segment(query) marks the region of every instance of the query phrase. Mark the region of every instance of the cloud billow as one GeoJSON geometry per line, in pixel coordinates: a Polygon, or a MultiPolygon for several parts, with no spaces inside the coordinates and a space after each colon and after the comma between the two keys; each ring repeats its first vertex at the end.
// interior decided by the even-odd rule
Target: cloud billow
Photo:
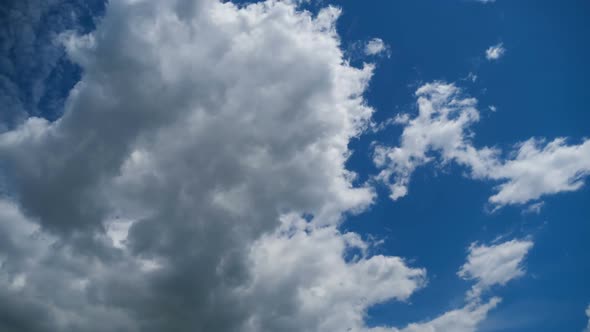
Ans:
{"type": "Polygon", "coordinates": [[[344,62],[334,24],[340,10],[329,6],[314,16],[290,2],[267,1],[244,6],[214,0],[180,1],[111,1],[97,29],[88,35],[62,34],[60,38],[70,58],[83,68],[83,77],[70,92],[63,116],[54,122],[32,117],[19,127],[0,135],[0,158],[5,161],[10,187],[15,189],[14,198],[2,200],[3,245],[0,305],[13,304],[0,321],[0,328],[33,331],[304,331],[366,330],[363,314],[370,305],[392,299],[404,300],[425,284],[425,269],[409,267],[402,258],[370,254],[370,244],[354,233],[342,233],[337,227],[345,214],[361,212],[373,202],[374,193],[371,187],[352,185],[355,174],[344,168],[350,152],[347,144],[367,127],[373,111],[362,97],[372,73],[372,65],[355,68],[344,62]],[[361,248],[362,255],[351,261],[344,260],[346,250],[361,248]]]}

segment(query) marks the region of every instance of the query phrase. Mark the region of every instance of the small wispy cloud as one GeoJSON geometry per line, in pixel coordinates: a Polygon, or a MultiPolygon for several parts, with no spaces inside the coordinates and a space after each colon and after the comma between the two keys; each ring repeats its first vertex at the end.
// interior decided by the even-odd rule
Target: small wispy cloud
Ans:
{"type": "Polygon", "coordinates": [[[367,42],[364,49],[364,54],[372,56],[384,53],[388,54],[388,46],[384,43],[382,39],[378,38],[373,38],[367,42]]]}
{"type": "Polygon", "coordinates": [[[589,319],[588,324],[584,331],[582,332],[590,332],[590,305],[589,305],[586,310],[586,314],[588,318],[589,319]]]}
{"type": "Polygon", "coordinates": [[[466,262],[461,268],[457,274],[462,278],[468,280],[476,280],[477,282],[468,293],[467,297],[472,299],[479,298],[484,291],[495,285],[504,285],[508,282],[524,275],[525,271],[523,264],[525,257],[533,246],[533,242],[529,240],[513,240],[489,246],[476,243],[472,243],[468,250],[469,254],[466,262]]]}
{"type": "Polygon", "coordinates": [[[541,201],[542,202],[538,202],[531,204],[522,211],[522,214],[540,214],[541,211],[545,204],[545,203],[541,201]]]}
{"type": "Polygon", "coordinates": [[[490,61],[499,59],[501,57],[505,54],[506,50],[503,46],[503,42],[493,46],[490,46],[486,51],[486,59],[490,60],[490,61]]]}

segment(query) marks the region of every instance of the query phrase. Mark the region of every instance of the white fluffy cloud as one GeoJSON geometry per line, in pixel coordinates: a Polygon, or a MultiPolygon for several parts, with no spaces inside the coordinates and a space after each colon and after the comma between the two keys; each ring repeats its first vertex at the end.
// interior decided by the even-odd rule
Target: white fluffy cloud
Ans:
{"type": "Polygon", "coordinates": [[[585,312],[587,317],[588,317],[588,324],[584,331],[582,332],[590,332],[590,305],[589,305],[585,312]]]}
{"type": "Polygon", "coordinates": [[[417,167],[439,160],[443,165],[453,162],[469,169],[471,178],[499,182],[496,193],[489,198],[490,203],[498,207],[509,204],[524,204],[550,194],[578,190],[583,186],[585,177],[590,173],[590,140],[586,139],[578,145],[568,145],[565,138],[558,138],[545,144],[545,140],[532,138],[517,145],[514,151],[505,158],[498,149],[488,147],[478,148],[474,146],[471,139],[474,135],[469,128],[480,119],[476,99],[466,97],[456,85],[439,82],[424,84],[416,91],[418,114],[414,119],[407,115],[399,116],[397,123],[404,125],[399,147],[393,147],[377,144],[373,155],[375,164],[382,169],[376,178],[389,186],[391,190],[391,198],[395,200],[406,195],[412,174],[417,167]]]}
{"type": "Polygon", "coordinates": [[[507,50],[503,47],[503,43],[499,43],[499,44],[492,46],[489,47],[486,51],[486,59],[491,61],[493,60],[497,60],[503,56],[507,50]]]}
{"type": "Polygon", "coordinates": [[[524,275],[523,260],[533,245],[533,242],[529,240],[513,240],[503,243],[487,246],[474,243],[469,247],[469,254],[466,262],[461,268],[458,273],[460,277],[470,280],[477,280],[468,297],[479,297],[486,290],[495,285],[504,285],[509,281],[524,275]]]}
{"type": "Polygon", "coordinates": [[[474,332],[478,330],[479,324],[487,318],[488,312],[496,307],[501,302],[500,298],[494,297],[484,303],[469,302],[465,307],[447,312],[440,316],[430,321],[421,323],[413,323],[398,332],[443,332],[447,331],[460,332],[474,332]]]}
{"type": "Polygon", "coordinates": [[[487,246],[474,243],[469,247],[467,261],[460,269],[458,275],[462,278],[476,282],[466,295],[466,303],[463,307],[449,311],[429,321],[413,323],[402,329],[389,328],[376,328],[371,332],[443,332],[447,331],[460,332],[476,332],[479,326],[487,317],[489,311],[495,308],[501,302],[501,298],[494,297],[484,300],[486,290],[495,285],[505,285],[511,280],[524,275],[523,260],[533,244],[530,240],[512,240],[503,243],[487,246]]]}
{"type": "MultiPolygon", "coordinates": [[[[381,145],[376,146],[374,158],[375,164],[383,169],[377,177],[390,184],[391,192],[391,198],[395,200],[406,195],[411,175],[416,168],[433,160],[433,156],[428,155],[431,150],[440,151],[444,159],[449,161],[455,158],[466,160],[479,153],[469,145],[467,129],[473,123],[479,120],[479,113],[475,108],[476,100],[471,98],[459,99],[459,89],[453,85],[440,83],[431,83],[422,86],[417,91],[419,115],[413,119],[408,116],[398,116],[398,123],[405,126],[401,138],[401,143],[399,147],[388,147],[381,145]],[[392,177],[393,181],[389,182],[392,177]]],[[[491,155],[491,151],[484,152],[481,158],[491,155]]],[[[474,157],[479,160],[479,156],[474,157]]]]}
{"type": "Polygon", "coordinates": [[[487,176],[492,179],[507,180],[498,187],[499,192],[490,198],[491,202],[499,204],[525,203],[533,199],[537,199],[544,195],[579,190],[584,184],[584,179],[590,172],[590,140],[586,140],[578,145],[567,145],[565,138],[558,138],[544,145],[544,140],[530,139],[518,145],[514,159],[507,160],[487,176]]]}
{"type": "Polygon", "coordinates": [[[363,241],[355,233],[341,233],[334,227],[315,228],[300,217],[293,215],[284,217],[282,225],[276,232],[264,236],[252,246],[251,256],[254,273],[252,282],[241,292],[256,300],[251,302],[257,309],[248,324],[247,331],[277,331],[289,326],[301,331],[364,331],[363,322],[366,308],[389,299],[405,300],[418,288],[424,285],[425,271],[420,269],[410,269],[401,258],[378,255],[369,257],[364,253],[369,245],[363,241]],[[359,251],[348,263],[343,260],[342,254],[348,250],[359,251]],[[287,315],[280,310],[293,305],[294,312],[287,315]],[[269,307],[267,303],[272,303],[274,307],[269,307]]]}
{"type": "Polygon", "coordinates": [[[362,211],[374,201],[371,187],[352,185],[355,174],[345,170],[349,140],[366,129],[373,111],[362,98],[372,73],[372,65],[357,69],[344,62],[334,24],[340,10],[329,6],[315,15],[298,10],[295,2],[271,0],[243,6],[215,0],[187,1],[111,1],[97,30],[88,35],[65,34],[61,38],[71,59],[81,65],[84,75],[69,95],[62,118],[54,122],[30,117],[21,127],[0,135],[0,158],[16,203],[2,201],[3,237],[12,240],[0,242],[6,254],[0,271],[2,284],[0,330],[53,331],[261,331],[364,331],[365,310],[375,303],[393,299],[404,300],[425,284],[425,269],[412,268],[401,258],[370,254],[370,245],[353,233],[341,233],[337,228],[344,214],[362,211]],[[352,260],[346,258],[350,252],[358,252],[352,260]]]}
{"type": "Polygon", "coordinates": [[[382,39],[378,38],[373,38],[366,43],[364,51],[366,55],[377,55],[388,51],[388,47],[387,46],[383,41],[382,39]]]}

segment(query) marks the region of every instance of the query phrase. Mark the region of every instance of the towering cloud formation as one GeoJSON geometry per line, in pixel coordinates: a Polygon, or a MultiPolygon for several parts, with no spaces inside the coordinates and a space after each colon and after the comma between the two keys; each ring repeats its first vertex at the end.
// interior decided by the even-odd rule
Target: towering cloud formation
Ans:
{"type": "Polygon", "coordinates": [[[373,189],[351,185],[355,175],[345,169],[349,140],[362,132],[373,113],[362,97],[372,73],[372,67],[354,68],[344,62],[334,24],[340,10],[328,6],[316,16],[298,10],[292,1],[267,1],[241,7],[217,0],[185,1],[111,1],[97,30],[87,35],[67,34],[60,36],[70,58],[82,67],[84,75],[69,95],[62,118],[54,122],[30,117],[21,127],[0,135],[0,159],[14,197],[1,200],[2,256],[0,305],[2,330],[43,331],[365,331],[363,319],[367,307],[389,299],[405,299],[424,284],[425,270],[408,267],[400,257],[370,256],[370,245],[353,233],[341,233],[337,227],[344,214],[361,211],[373,201],[373,189]],[[348,252],[359,252],[353,259],[345,259],[348,252]]]}

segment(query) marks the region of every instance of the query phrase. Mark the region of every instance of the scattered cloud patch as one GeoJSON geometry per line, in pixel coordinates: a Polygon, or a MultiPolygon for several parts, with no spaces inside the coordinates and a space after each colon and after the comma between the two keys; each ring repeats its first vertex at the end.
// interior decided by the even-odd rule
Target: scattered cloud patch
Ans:
{"type": "Polygon", "coordinates": [[[494,244],[489,246],[476,243],[472,243],[469,248],[467,261],[461,268],[457,274],[462,278],[477,281],[467,296],[471,298],[479,298],[483,292],[495,285],[504,285],[509,281],[524,275],[523,261],[529,251],[533,246],[533,242],[529,240],[513,240],[498,244],[494,244]]]}
{"type": "Polygon", "coordinates": [[[499,43],[499,44],[492,46],[491,46],[485,51],[486,59],[491,61],[493,60],[497,60],[503,56],[507,50],[503,47],[503,43],[499,43]]]}
{"type": "Polygon", "coordinates": [[[478,75],[472,72],[471,72],[463,79],[469,81],[473,83],[477,81],[478,77],[478,75]]]}
{"type": "Polygon", "coordinates": [[[523,214],[540,214],[541,211],[545,204],[545,203],[541,201],[541,202],[532,203],[523,210],[523,214]]]}
{"type": "MultiPolygon", "coordinates": [[[[440,331],[467,332],[473,332],[477,331],[479,324],[486,319],[489,311],[497,307],[502,300],[496,296],[484,303],[469,302],[465,307],[449,311],[434,319],[426,322],[409,324],[406,328],[399,330],[399,332],[436,332],[440,331]]],[[[377,330],[376,332],[387,332],[385,331],[377,330]]],[[[396,332],[395,330],[391,332],[396,332]]]]}
{"type": "Polygon", "coordinates": [[[458,275],[463,279],[476,281],[474,286],[466,293],[466,303],[463,307],[449,311],[429,321],[413,323],[402,329],[376,329],[371,332],[426,332],[439,331],[474,332],[478,330],[478,325],[486,319],[489,311],[495,308],[501,303],[502,299],[498,297],[492,297],[484,299],[485,291],[495,285],[503,285],[516,278],[524,275],[523,259],[533,245],[532,241],[524,240],[514,240],[488,246],[474,243],[469,247],[467,261],[459,270],[458,275]]]}
{"type": "Polygon", "coordinates": [[[392,147],[376,143],[373,158],[374,162],[382,171],[374,178],[387,184],[391,191],[390,197],[395,200],[407,195],[411,176],[416,168],[432,162],[438,162],[444,165],[453,162],[468,169],[470,178],[498,182],[496,193],[489,198],[489,202],[496,207],[512,204],[524,204],[547,195],[578,190],[583,186],[585,177],[590,173],[590,140],[586,139],[577,145],[568,145],[565,138],[558,138],[548,143],[543,139],[532,138],[516,145],[508,157],[504,157],[499,149],[491,147],[476,148],[471,141],[474,134],[469,128],[480,119],[476,98],[467,97],[456,85],[440,82],[434,82],[423,85],[416,91],[418,114],[413,118],[399,116],[405,120],[396,122],[404,126],[399,146],[392,147]]]}
{"type": "Polygon", "coordinates": [[[364,49],[364,54],[372,56],[382,54],[387,54],[389,51],[389,47],[384,43],[382,39],[378,38],[373,38],[367,42],[364,49]]]}
{"type": "Polygon", "coordinates": [[[577,145],[568,145],[565,138],[557,138],[547,143],[542,139],[532,138],[517,145],[514,158],[506,160],[501,166],[494,167],[494,171],[488,174],[488,178],[506,181],[498,186],[498,193],[490,197],[490,202],[500,205],[507,204],[523,204],[546,195],[579,190],[584,184],[584,179],[590,172],[590,140],[585,140],[577,145]]]}
{"type": "Polygon", "coordinates": [[[401,138],[401,143],[399,147],[388,147],[381,145],[375,146],[374,161],[377,166],[383,168],[377,178],[389,184],[391,191],[391,198],[395,200],[406,195],[411,176],[415,169],[421,165],[431,162],[434,158],[428,154],[430,150],[441,151],[445,159],[461,158],[465,159],[472,153],[478,153],[472,147],[470,150],[466,131],[471,124],[479,120],[479,114],[475,108],[476,100],[472,98],[460,99],[460,90],[453,85],[436,82],[424,85],[416,91],[419,113],[417,117],[399,116],[404,121],[397,121],[405,126],[401,138]]]}

